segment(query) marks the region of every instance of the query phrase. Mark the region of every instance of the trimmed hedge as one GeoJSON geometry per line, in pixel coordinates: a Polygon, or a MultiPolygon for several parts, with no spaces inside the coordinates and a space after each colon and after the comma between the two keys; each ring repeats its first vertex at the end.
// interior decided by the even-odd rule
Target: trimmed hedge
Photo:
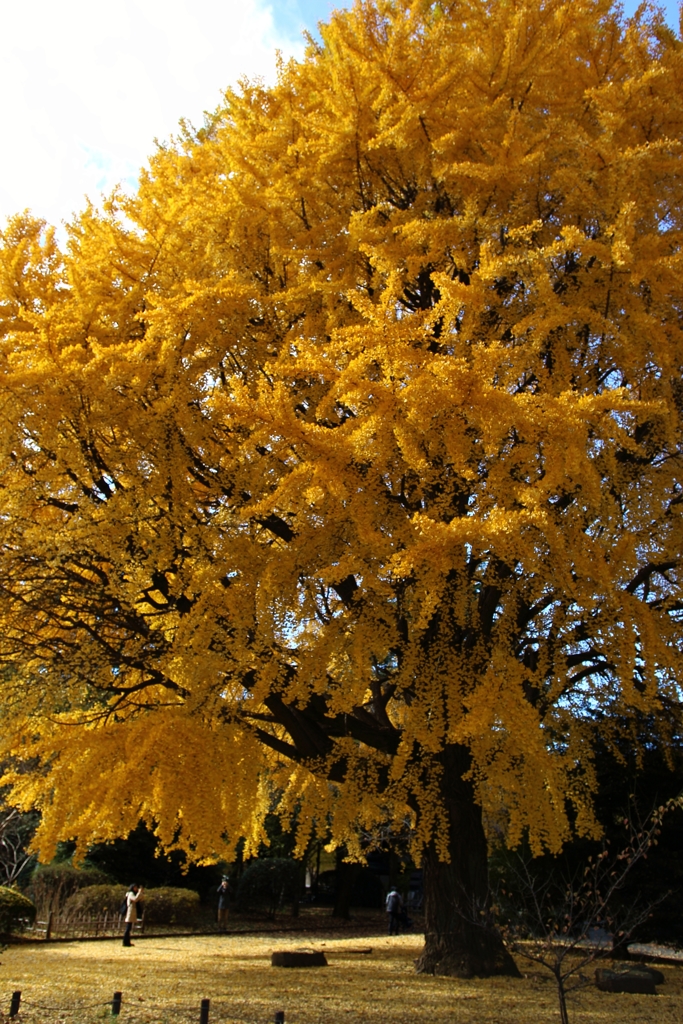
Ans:
{"type": "MultiPolygon", "coordinates": [[[[191,890],[169,887],[144,890],[141,901],[146,924],[187,925],[194,923],[199,911],[199,895],[191,890]]],[[[127,886],[117,885],[96,885],[82,889],[71,896],[64,907],[65,911],[74,915],[85,915],[118,914],[127,890],[127,886]]]]}
{"type": "Polygon", "coordinates": [[[86,886],[72,894],[66,902],[63,912],[73,915],[81,915],[92,916],[104,914],[117,915],[127,890],[125,885],[103,884],[86,886]]]}
{"type": "Polygon", "coordinates": [[[286,858],[263,858],[250,863],[240,878],[237,889],[236,898],[237,909],[241,911],[263,911],[274,917],[278,909],[288,903],[294,903],[299,899],[302,883],[302,866],[300,862],[286,858]]]}
{"type": "Polygon", "coordinates": [[[5,887],[0,887],[0,934],[7,935],[22,929],[26,922],[30,923],[34,921],[36,914],[36,908],[32,901],[18,891],[5,887]]]}
{"type": "Polygon", "coordinates": [[[198,915],[200,907],[200,898],[198,893],[192,890],[172,887],[161,887],[144,891],[142,898],[145,906],[145,921],[152,924],[175,924],[184,925],[194,923],[198,915]]]}

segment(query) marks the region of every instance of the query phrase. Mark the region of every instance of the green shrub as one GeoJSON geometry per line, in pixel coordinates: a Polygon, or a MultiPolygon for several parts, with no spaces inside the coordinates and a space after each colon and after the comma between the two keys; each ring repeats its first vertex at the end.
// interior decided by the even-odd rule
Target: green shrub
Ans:
{"type": "Polygon", "coordinates": [[[36,908],[31,900],[16,890],[0,886],[0,934],[9,934],[23,929],[25,923],[32,923],[36,915],[36,908]]]}
{"type": "Polygon", "coordinates": [[[64,906],[64,912],[74,916],[78,915],[93,916],[105,914],[112,915],[118,914],[127,889],[122,885],[106,884],[90,885],[77,891],[69,897],[64,906]]]}
{"type": "Polygon", "coordinates": [[[302,869],[299,862],[286,858],[265,858],[254,861],[246,868],[239,881],[236,896],[237,909],[243,911],[263,911],[274,917],[276,913],[284,904],[297,902],[300,893],[302,869]]]}
{"type": "Polygon", "coordinates": [[[190,925],[195,921],[199,913],[200,901],[198,893],[188,889],[169,887],[162,887],[153,889],[145,890],[142,897],[145,909],[145,922],[151,924],[165,924],[190,925]]]}
{"type": "Polygon", "coordinates": [[[44,865],[37,865],[27,888],[27,894],[39,909],[42,916],[51,911],[56,912],[60,910],[74,893],[83,888],[111,883],[111,877],[98,869],[88,867],[77,868],[66,861],[44,865]]]}
{"type": "MultiPolygon", "coordinates": [[[[144,890],[138,909],[144,908],[145,924],[188,925],[194,922],[199,911],[199,895],[191,890],[167,887],[144,890]]],[[[71,896],[65,905],[64,910],[71,915],[95,916],[105,914],[118,914],[128,888],[121,885],[96,885],[82,889],[71,896]]]]}

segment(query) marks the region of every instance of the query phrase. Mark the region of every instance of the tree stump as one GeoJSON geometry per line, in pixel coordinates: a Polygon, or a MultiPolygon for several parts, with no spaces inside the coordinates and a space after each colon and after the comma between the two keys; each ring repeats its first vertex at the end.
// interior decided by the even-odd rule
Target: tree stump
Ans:
{"type": "Polygon", "coordinates": [[[595,972],[595,985],[601,991],[615,993],[648,994],[656,995],[655,985],[664,983],[664,975],[656,969],[644,966],[639,966],[618,970],[612,970],[604,968],[598,968],[595,972]]]}
{"type": "Polygon", "coordinates": [[[271,956],[271,965],[278,967],[318,967],[327,966],[327,961],[324,952],[306,951],[282,951],[278,952],[273,952],[271,956]]]}

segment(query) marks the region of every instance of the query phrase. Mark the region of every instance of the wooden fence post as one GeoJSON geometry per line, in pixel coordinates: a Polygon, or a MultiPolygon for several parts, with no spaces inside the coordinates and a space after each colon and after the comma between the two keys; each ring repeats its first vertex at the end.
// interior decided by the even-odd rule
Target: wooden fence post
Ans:
{"type": "Polygon", "coordinates": [[[209,1018],[210,1000],[205,998],[201,1000],[200,1011],[200,1024],[209,1024],[209,1018]]]}
{"type": "Polygon", "coordinates": [[[281,1010],[275,1012],[274,1020],[275,1024],[284,1024],[285,1020],[285,1012],[281,1010]]]}
{"type": "Polygon", "coordinates": [[[21,989],[13,992],[11,999],[10,1009],[9,1014],[10,1018],[11,1018],[17,1015],[19,1011],[21,999],[21,989]]]}
{"type": "Polygon", "coordinates": [[[121,1011],[122,997],[122,993],[121,991],[114,992],[111,1007],[111,1011],[112,1015],[119,1015],[121,1011]]]}

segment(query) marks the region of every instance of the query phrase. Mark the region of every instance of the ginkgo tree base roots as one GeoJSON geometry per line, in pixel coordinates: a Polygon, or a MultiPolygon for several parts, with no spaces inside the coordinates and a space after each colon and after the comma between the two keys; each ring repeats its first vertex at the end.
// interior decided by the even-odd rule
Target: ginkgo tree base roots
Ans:
{"type": "Polygon", "coordinates": [[[491,920],[488,874],[488,850],[480,806],[476,803],[473,788],[467,777],[470,760],[468,752],[461,746],[449,744],[441,754],[441,797],[447,816],[447,835],[443,835],[440,848],[434,841],[426,850],[423,859],[425,894],[425,947],[417,963],[417,972],[462,977],[504,975],[519,977],[519,971],[491,920]]]}
{"type": "Polygon", "coordinates": [[[483,934],[463,941],[463,936],[457,932],[444,936],[427,935],[424,949],[416,964],[416,971],[420,973],[464,978],[497,976],[522,977],[513,959],[505,948],[501,938],[494,930],[488,930],[483,934]]]}

